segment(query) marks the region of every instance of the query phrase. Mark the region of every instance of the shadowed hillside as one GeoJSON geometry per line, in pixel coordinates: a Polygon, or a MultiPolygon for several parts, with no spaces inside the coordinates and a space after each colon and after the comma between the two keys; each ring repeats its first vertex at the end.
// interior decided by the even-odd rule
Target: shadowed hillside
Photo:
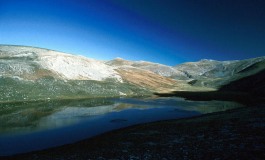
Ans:
{"type": "Polygon", "coordinates": [[[183,97],[189,100],[206,101],[213,100],[234,101],[240,102],[240,103],[248,105],[259,104],[257,103],[265,102],[265,70],[253,75],[245,77],[241,79],[234,81],[223,86],[219,89],[216,91],[176,91],[169,93],[153,93],[156,95],[163,97],[169,97],[174,96],[179,97],[183,97]]]}
{"type": "Polygon", "coordinates": [[[226,85],[223,86],[218,90],[223,91],[237,91],[250,93],[255,95],[256,96],[262,97],[265,98],[265,68],[264,70],[254,75],[248,76],[238,80],[232,82],[226,85]]]}

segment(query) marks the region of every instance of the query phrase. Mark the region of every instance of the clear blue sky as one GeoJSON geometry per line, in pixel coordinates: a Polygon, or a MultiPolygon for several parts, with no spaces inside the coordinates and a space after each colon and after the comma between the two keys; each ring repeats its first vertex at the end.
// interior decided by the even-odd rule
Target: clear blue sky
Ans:
{"type": "Polygon", "coordinates": [[[143,60],[172,65],[188,61],[196,61],[202,59],[231,60],[236,59],[243,59],[265,55],[265,1],[261,0],[0,0],[0,44],[8,44],[34,46],[83,55],[93,58],[107,60],[117,57],[132,60],[143,60]]]}

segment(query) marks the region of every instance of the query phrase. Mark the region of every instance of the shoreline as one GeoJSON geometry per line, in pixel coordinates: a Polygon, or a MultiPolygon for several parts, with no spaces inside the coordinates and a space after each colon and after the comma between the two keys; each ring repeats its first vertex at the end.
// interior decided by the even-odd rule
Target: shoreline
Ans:
{"type": "Polygon", "coordinates": [[[187,118],[154,122],[135,125],[104,133],[78,142],[57,147],[28,153],[5,157],[0,157],[0,159],[107,159],[111,158],[130,159],[161,159],[173,159],[179,155],[180,159],[201,158],[205,159],[222,158],[246,158],[246,151],[252,153],[250,159],[261,159],[265,157],[264,148],[265,150],[265,105],[259,105],[257,106],[245,107],[187,118]],[[210,157],[205,157],[205,154],[210,154],[210,157]],[[252,144],[254,148],[248,147],[252,144]],[[228,150],[235,150],[234,152],[228,150]]]}

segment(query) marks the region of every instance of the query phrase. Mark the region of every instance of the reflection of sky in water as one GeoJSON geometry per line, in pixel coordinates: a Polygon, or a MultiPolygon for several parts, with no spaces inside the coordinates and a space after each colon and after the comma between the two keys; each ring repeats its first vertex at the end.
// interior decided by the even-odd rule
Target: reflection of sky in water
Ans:
{"type": "Polygon", "coordinates": [[[173,119],[187,117],[239,107],[239,104],[232,102],[213,101],[201,102],[188,101],[178,98],[141,99],[132,99],[122,98],[109,100],[104,99],[75,101],[59,103],[50,102],[37,104],[29,104],[18,106],[13,106],[14,110],[9,108],[8,112],[3,108],[8,108],[8,106],[2,106],[0,120],[1,124],[0,129],[0,155],[29,151],[39,149],[60,145],[73,142],[115,129],[141,123],[156,121],[160,120],[173,119]]]}
{"type": "Polygon", "coordinates": [[[58,127],[68,125],[75,123],[77,123],[83,119],[88,118],[94,118],[98,115],[104,114],[112,111],[113,107],[114,106],[100,106],[96,107],[67,107],[46,117],[42,118],[39,123],[40,128],[44,127],[45,128],[58,127]]]}

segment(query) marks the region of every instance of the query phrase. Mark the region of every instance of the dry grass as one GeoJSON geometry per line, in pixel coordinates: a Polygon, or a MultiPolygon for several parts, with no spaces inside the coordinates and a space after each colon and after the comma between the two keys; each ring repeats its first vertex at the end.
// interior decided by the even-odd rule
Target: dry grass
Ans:
{"type": "Polygon", "coordinates": [[[117,72],[121,75],[123,79],[132,84],[136,85],[153,90],[154,91],[166,91],[164,90],[170,91],[174,88],[177,88],[178,86],[177,80],[176,82],[175,80],[168,78],[164,77],[149,71],[137,69],[125,69],[127,70],[122,69],[118,69],[117,72]]]}

